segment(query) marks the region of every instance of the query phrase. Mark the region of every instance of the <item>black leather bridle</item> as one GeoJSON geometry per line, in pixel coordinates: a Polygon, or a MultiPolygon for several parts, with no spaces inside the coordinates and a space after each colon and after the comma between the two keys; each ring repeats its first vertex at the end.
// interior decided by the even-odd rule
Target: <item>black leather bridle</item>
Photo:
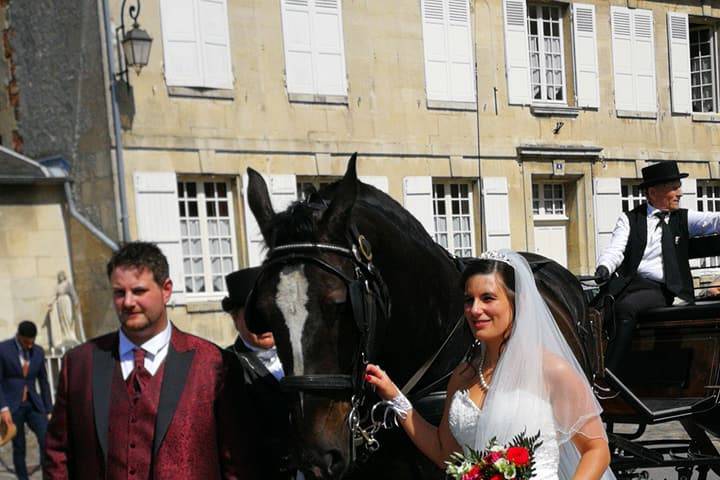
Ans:
{"type": "MultiPolygon", "coordinates": [[[[364,448],[366,453],[374,452],[380,447],[375,435],[381,428],[389,428],[388,416],[384,411],[379,419],[376,411],[383,401],[367,407],[365,368],[370,361],[376,361],[378,328],[384,327],[390,315],[391,306],[388,288],[372,261],[373,257],[371,243],[352,225],[347,236],[351,248],[325,243],[297,243],[278,246],[270,250],[255,283],[255,287],[271,267],[308,264],[318,267],[342,280],[346,287],[354,321],[360,338],[355,354],[351,374],[322,374],[288,375],[281,380],[281,386],[287,391],[301,394],[310,393],[346,392],[350,395],[351,407],[347,420],[351,434],[350,465],[358,458],[357,448],[364,448]],[[322,257],[328,254],[349,260],[354,268],[352,274],[347,274],[322,257]]],[[[247,306],[251,311],[255,303],[256,287],[247,299],[247,306]]]]}

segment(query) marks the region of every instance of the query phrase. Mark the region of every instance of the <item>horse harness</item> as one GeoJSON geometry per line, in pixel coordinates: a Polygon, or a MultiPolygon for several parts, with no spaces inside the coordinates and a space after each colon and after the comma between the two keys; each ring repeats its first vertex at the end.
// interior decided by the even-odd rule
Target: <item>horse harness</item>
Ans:
{"type": "MultiPolygon", "coordinates": [[[[366,454],[372,453],[380,447],[375,435],[380,429],[391,427],[387,414],[381,407],[388,402],[378,402],[364,410],[367,402],[365,375],[366,364],[377,359],[376,340],[379,326],[384,326],[389,318],[391,309],[389,291],[379,272],[372,262],[373,255],[370,242],[352,225],[347,235],[350,248],[327,243],[296,243],[278,246],[270,250],[256,281],[255,286],[270,267],[300,264],[312,264],[342,280],[346,287],[352,310],[352,314],[360,339],[354,357],[352,374],[320,374],[286,375],[280,382],[283,389],[300,395],[300,408],[302,412],[302,397],[304,393],[351,392],[351,409],[347,418],[348,426],[351,433],[351,463],[356,459],[358,448],[363,448],[366,454]],[[349,275],[322,258],[326,253],[350,260],[353,267],[353,274],[349,275]]],[[[255,287],[247,300],[247,306],[255,303],[255,287]]]]}

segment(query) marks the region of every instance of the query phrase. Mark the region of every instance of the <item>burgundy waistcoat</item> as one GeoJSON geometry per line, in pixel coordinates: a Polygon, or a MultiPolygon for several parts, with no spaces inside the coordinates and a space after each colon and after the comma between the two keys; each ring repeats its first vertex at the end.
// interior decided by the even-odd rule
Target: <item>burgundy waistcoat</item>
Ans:
{"type": "Polygon", "coordinates": [[[164,363],[152,377],[139,397],[134,398],[130,397],[126,383],[123,379],[119,363],[117,362],[113,376],[109,420],[108,437],[109,441],[107,463],[107,478],[113,480],[148,480],[152,478],[152,458],[153,442],[156,420],[164,370],[164,363]]]}

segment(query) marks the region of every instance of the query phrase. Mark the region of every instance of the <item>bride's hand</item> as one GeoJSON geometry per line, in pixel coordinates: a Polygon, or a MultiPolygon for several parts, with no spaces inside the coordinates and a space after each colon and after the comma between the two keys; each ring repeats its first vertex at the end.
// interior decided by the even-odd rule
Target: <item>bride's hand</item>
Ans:
{"type": "Polygon", "coordinates": [[[391,400],[397,396],[400,392],[396,385],[392,381],[385,371],[378,366],[373,364],[368,364],[366,368],[366,374],[365,379],[367,383],[373,385],[378,396],[384,400],[391,400]]]}

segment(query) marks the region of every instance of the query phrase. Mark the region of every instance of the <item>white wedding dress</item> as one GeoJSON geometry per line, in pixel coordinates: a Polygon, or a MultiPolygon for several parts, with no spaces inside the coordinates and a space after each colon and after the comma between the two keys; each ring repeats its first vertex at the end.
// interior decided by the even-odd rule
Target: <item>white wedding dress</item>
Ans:
{"type": "MultiPolygon", "coordinates": [[[[451,432],[459,444],[465,449],[469,447],[475,450],[482,450],[486,448],[490,438],[478,438],[480,430],[477,425],[483,421],[484,417],[493,416],[497,418],[512,418],[515,423],[524,412],[535,412],[531,418],[521,419],[526,428],[526,436],[533,436],[540,430],[542,444],[535,452],[535,461],[536,479],[543,480],[558,480],[559,450],[551,407],[546,401],[529,393],[525,395],[523,403],[527,403],[527,408],[521,408],[517,411],[487,411],[478,407],[469,396],[467,390],[459,390],[454,395],[451,402],[448,419],[451,432]]],[[[499,444],[504,445],[510,442],[512,438],[503,439],[497,438],[499,444]]],[[[513,405],[513,402],[497,402],[498,407],[505,405],[513,405]]],[[[516,434],[523,433],[519,430],[516,434]]]]}

